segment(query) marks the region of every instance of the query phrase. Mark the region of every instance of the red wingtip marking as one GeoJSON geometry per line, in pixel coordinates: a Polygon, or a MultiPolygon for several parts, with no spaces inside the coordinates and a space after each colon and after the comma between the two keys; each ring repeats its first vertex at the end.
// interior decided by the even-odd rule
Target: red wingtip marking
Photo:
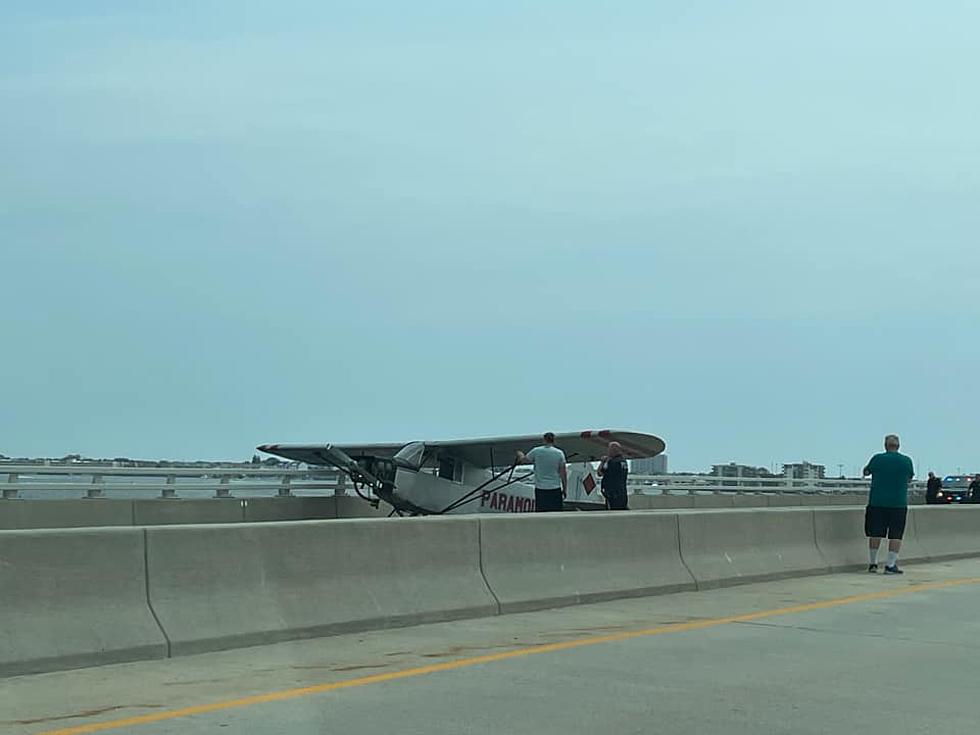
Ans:
{"type": "Polygon", "coordinates": [[[611,431],[607,429],[606,430],[602,430],[598,431],[598,436],[603,437],[607,437],[610,435],[611,431]]]}
{"type": "Polygon", "coordinates": [[[583,438],[589,438],[591,437],[593,432],[591,431],[582,431],[580,435],[582,439],[583,438]]]}

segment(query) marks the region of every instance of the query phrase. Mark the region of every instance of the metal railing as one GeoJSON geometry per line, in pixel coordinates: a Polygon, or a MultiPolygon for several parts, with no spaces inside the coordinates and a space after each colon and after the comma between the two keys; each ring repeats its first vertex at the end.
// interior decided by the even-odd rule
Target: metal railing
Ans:
{"type": "MultiPolygon", "coordinates": [[[[269,493],[281,497],[290,497],[297,491],[344,495],[349,487],[344,474],[327,468],[308,469],[230,466],[196,467],[124,467],[84,464],[53,464],[43,465],[0,463],[0,491],[4,499],[20,498],[22,490],[30,490],[33,497],[47,493],[78,493],[85,498],[105,498],[107,488],[134,494],[158,493],[160,498],[179,498],[181,490],[213,491],[215,498],[233,497],[234,490],[247,490],[251,493],[269,493]],[[120,482],[127,478],[136,481],[120,482]]],[[[721,493],[748,494],[769,493],[812,494],[865,493],[869,486],[868,480],[823,478],[743,478],[672,474],[668,475],[631,475],[628,480],[631,491],[638,494],[682,494],[721,493]]],[[[914,492],[924,490],[924,483],[915,481],[910,489],[914,492]]]]}
{"type": "Polygon", "coordinates": [[[158,492],[160,498],[178,498],[181,489],[200,491],[213,490],[216,498],[231,498],[235,489],[272,493],[280,497],[291,497],[295,491],[320,491],[324,494],[345,495],[347,487],[344,474],[326,469],[309,470],[288,468],[250,468],[238,466],[192,467],[122,467],[63,464],[36,465],[0,463],[0,487],[4,499],[19,498],[22,490],[30,490],[34,494],[71,492],[79,490],[83,498],[105,498],[107,488],[140,494],[158,492]],[[125,478],[132,478],[133,482],[120,482],[125,478]],[[193,486],[188,480],[197,480],[193,486]]]}
{"type": "MultiPolygon", "coordinates": [[[[744,494],[757,493],[813,494],[866,493],[870,486],[870,481],[865,479],[826,478],[746,477],[727,477],[703,475],[630,475],[629,486],[632,492],[642,494],[675,494],[726,493],[744,494]]],[[[925,489],[925,482],[913,481],[909,490],[915,493],[925,489]]]]}

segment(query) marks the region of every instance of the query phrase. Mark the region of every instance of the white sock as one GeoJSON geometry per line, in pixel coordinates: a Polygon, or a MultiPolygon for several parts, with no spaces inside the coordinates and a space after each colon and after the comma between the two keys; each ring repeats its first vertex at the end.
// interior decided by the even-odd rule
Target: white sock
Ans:
{"type": "Polygon", "coordinates": [[[878,549],[873,549],[869,548],[869,564],[877,564],[877,559],[878,549]]]}
{"type": "Polygon", "coordinates": [[[897,562],[898,552],[892,551],[888,551],[887,560],[887,566],[891,567],[895,566],[897,562]]]}

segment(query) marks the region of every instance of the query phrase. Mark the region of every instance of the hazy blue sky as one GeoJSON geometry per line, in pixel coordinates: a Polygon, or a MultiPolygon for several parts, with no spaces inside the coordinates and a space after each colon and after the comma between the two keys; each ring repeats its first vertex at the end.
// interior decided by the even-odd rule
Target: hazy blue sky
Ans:
{"type": "Polygon", "coordinates": [[[980,102],[976,90],[980,6],[971,2],[840,1],[482,2],[176,2],[3,0],[0,23],[0,453],[242,459],[260,442],[422,439],[610,427],[650,431],[665,438],[673,469],[698,469],[728,459],[760,464],[807,459],[855,471],[888,431],[897,431],[922,469],[980,468],[980,102]]]}

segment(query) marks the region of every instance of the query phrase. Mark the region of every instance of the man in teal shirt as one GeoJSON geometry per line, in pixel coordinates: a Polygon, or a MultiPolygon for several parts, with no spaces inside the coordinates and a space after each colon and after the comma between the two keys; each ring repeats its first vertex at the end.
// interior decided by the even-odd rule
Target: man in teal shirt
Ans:
{"type": "Polygon", "coordinates": [[[897,566],[897,559],[906,525],[909,481],[915,476],[912,460],[899,452],[900,441],[897,435],[887,435],[884,441],[885,452],[874,455],[863,470],[863,475],[872,477],[865,519],[865,533],[869,540],[869,573],[877,572],[877,555],[882,539],[887,537],[889,541],[888,559],[884,570],[884,574],[903,574],[902,570],[897,566]]]}

